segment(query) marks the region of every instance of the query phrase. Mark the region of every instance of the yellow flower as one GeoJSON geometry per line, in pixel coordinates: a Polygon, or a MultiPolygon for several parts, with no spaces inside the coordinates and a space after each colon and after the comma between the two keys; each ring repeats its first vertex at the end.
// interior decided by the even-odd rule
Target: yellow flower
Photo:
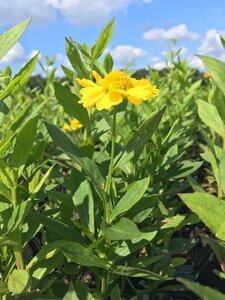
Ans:
{"type": "Polygon", "coordinates": [[[211,76],[212,75],[208,72],[204,72],[206,73],[203,73],[203,77],[206,79],[210,78],[211,76]]]}
{"type": "Polygon", "coordinates": [[[108,74],[103,78],[96,72],[94,71],[92,72],[96,82],[86,79],[77,79],[78,83],[83,87],[80,92],[82,96],[81,100],[79,102],[86,108],[90,108],[96,106],[97,110],[110,109],[113,105],[117,105],[123,101],[126,97],[130,102],[135,104],[139,104],[146,100],[151,99],[157,96],[159,92],[155,85],[153,85],[146,79],[137,80],[128,76],[128,75],[121,71],[113,71],[108,74]]]}
{"type": "Polygon", "coordinates": [[[70,124],[65,123],[63,127],[64,130],[69,131],[75,131],[83,127],[83,125],[78,121],[80,120],[74,119],[72,120],[71,120],[70,124]]]}

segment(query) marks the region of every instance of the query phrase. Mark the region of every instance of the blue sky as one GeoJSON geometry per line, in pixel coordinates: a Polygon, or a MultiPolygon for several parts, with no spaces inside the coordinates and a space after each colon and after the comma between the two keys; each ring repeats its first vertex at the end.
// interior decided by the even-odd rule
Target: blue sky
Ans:
{"type": "MultiPolygon", "coordinates": [[[[172,37],[177,40],[176,48],[182,48],[181,56],[189,60],[191,67],[201,67],[201,61],[193,55],[199,53],[225,59],[225,51],[220,44],[219,35],[225,35],[225,0],[219,0],[113,0],[0,0],[0,32],[30,16],[34,16],[32,22],[22,38],[0,63],[0,69],[7,65],[17,68],[21,67],[38,49],[42,55],[57,56],[57,63],[69,66],[65,53],[65,37],[71,36],[80,43],[84,42],[92,45],[105,25],[115,16],[116,22],[113,37],[108,49],[113,56],[117,69],[125,66],[132,58],[136,57],[134,67],[138,68],[150,65],[159,69],[165,66],[166,53],[170,50],[172,37]]],[[[57,73],[61,74],[60,67],[57,73]]]]}

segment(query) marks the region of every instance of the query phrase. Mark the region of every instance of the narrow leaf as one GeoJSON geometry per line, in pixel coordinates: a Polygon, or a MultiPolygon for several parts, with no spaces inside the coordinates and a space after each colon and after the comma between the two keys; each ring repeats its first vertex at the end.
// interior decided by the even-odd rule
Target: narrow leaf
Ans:
{"type": "Polygon", "coordinates": [[[188,280],[179,278],[178,280],[187,288],[193,292],[197,295],[203,300],[225,300],[225,295],[216,290],[214,290],[211,288],[207,286],[201,285],[199,283],[195,283],[188,280]]]}
{"type": "Polygon", "coordinates": [[[37,125],[38,118],[36,117],[30,120],[29,120],[21,130],[16,139],[16,144],[15,142],[14,150],[12,156],[12,166],[18,168],[25,165],[30,154],[33,144],[35,140],[37,125]]]}
{"type": "Polygon", "coordinates": [[[75,262],[83,266],[89,266],[89,267],[93,266],[97,267],[104,268],[107,266],[106,262],[102,259],[98,257],[93,253],[87,247],[83,246],[80,244],[75,242],[71,242],[65,241],[65,242],[61,247],[60,245],[60,249],[66,257],[69,262],[71,262],[69,261],[75,262]]]}
{"type": "Polygon", "coordinates": [[[225,75],[224,71],[225,67],[225,63],[215,58],[201,55],[198,55],[198,56],[203,62],[205,66],[208,70],[210,74],[216,83],[219,88],[223,91],[223,92],[225,96],[225,75]]]}
{"type": "Polygon", "coordinates": [[[130,186],[130,187],[122,198],[121,198],[112,212],[110,218],[111,223],[117,216],[122,214],[127,211],[135,205],[143,196],[148,187],[149,183],[149,178],[145,178],[145,179],[137,181],[130,186]]]}
{"type": "Polygon", "coordinates": [[[10,82],[3,91],[0,92],[0,101],[3,100],[15,92],[22,86],[26,83],[29,77],[33,71],[36,65],[39,53],[38,53],[30,60],[10,82]]]}
{"type": "Polygon", "coordinates": [[[0,61],[7,53],[16,43],[22,35],[26,28],[30,22],[31,21],[31,17],[30,17],[28,18],[20,23],[19,23],[3,33],[4,34],[0,35],[0,46],[1,44],[0,51],[0,61]]]}
{"type": "Polygon", "coordinates": [[[74,94],[66,87],[62,86],[60,83],[56,82],[54,83],[55,95],[56,97],[59,102],[63,107],[66,113],[70,116],[79,120],[86,128],[89,133],[90,129],[90,121],[88,115],[87,109],[86,109],[80,104],[78,102],[80,99],[74,94]]]}
{"type": "Polygon", "coordinates": [[[192,211],[198,215],[201,220],[205,223],[216,236],[218,238],[225,241],[225,202],[222,200],[216,197],[206,193],[191,193],[189,194],[179,194],[179,196],[183,201],[192,211]]]}
{"type": "Polygon", "coordinates": [[[81,183],[73,197],[73,202],[75,206],[76,210],[76,211],[79,215],[79,218],[82,224],[83,225],[88,228],[90,232],[94,233],[95,228],[94,227],[94,201],[91,188],[89,183],[86,180],[81,183]]]}
{"type": "Polygon", "coordinates": [[[131,159],[134,155],[134,153],[141,151],[146,143],[154,133],[156,130],[161,120],[166,108],[165,107],[162,109],[156,114],[152,117],[151,117],[142,125],[138,131],[129,141],[124,148],[121,154],[120,154],[115,158],[114,167],[115,168],[121,167],[124,164],[131,159]]]}
{"type": "Polygon", "coordinates": [[[96,189],[101,196],[102,196],[104,192],[103,189],[105,180],[103,178],[96,164],[92,160],[87,157],[83,157],[84,155],[81,151],[73,142],[70,138],[70,137],[60,130],[55,126],[45,122],[45,125],[53,141],[70,157],[81,167],[83,172],[91,179],[96,189]]]}
{"type": "Polygon", "coordinates": [[[199,100],[198,103],[198,113],[202,121],[213,130],[219,134],[220,136],[224,137],[225,133],[225,127],[224,123],[219,114],[216,107],[214,105],[202,100],[199,100]]]}
{"type": "Polygon", "coordinates": [[[99,57],[100,57],[103,52],[106,48],[111,38],[113,32],[115,21],[115,19],[113,19],[106,27],[101,33],[95,45],[93,46],[92,51],[92,59],[95,60],[99,57]]]}

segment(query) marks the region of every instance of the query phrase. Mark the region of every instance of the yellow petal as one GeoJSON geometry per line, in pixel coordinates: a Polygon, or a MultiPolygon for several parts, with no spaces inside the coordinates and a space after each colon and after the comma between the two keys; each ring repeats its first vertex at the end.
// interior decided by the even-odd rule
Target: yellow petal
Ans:
{"type": "Polygon", "coordinates": [[[65,123],[63,127],[63,129],[67,131],[71,131],[71,129],[69,125],[65,123]]]}
{"type": "Polygon", "coordinates": [[[83,87],[88,87],[95,86],[95,83],[93,81],[86,79],[82,79],[76,78],[76,81],[83,87]]]}
{"type": "Polygon", "coordinates": [[[112,107],[113,103],[113,102],[110,101],[109,94],[107,93],[102,97],[101,98],[97,103],[96,101],[96,109],[100,111],[104,109],[108,110],[112,107]]]}
{"type": "Polygon", "coordinates": [[[143,101],[139,98],[136,98],[131,96],[127,96],[128,101],[134,104],[139,104],[143,101]]]}
{"type": "Polygon", "coordinates": [[[102,79],[102,77],[95,71],[92,72],[93,76],[98,83],[99,80],[99,83],[102,79]]]}
{"type": "Polygon", "coordinates": [[[83,127],[83,125],[78,121],[80,120],[74,119],[70,122],[70,126],[72,130],[77,130],[83,127]]]}
{"type": "Polygon", "coordinates": [[[110,91],[109,94],[109,98],[111,102],[113,102],[114,105],[117,104],[121,103],[123,100],[123,96],[121,95],[122,94],[114,91],[110,91]]]}
{"type": "Polygon", "coordinates": [[[83,104],[84,107],[89,108],[93,107],[94,105],[104,97],[106,93],[104,89],[100,87],[92,87],[88,88],[85,88],[81,90],[81,93],[83,96],[79,102],[79,103],[83,104]]]}

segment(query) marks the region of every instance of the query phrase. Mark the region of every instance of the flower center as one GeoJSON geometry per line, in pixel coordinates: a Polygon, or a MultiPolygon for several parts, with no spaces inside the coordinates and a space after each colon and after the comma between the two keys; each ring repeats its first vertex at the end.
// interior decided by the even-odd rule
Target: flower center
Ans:
{"type": "Polygon", "coordinates": [[[113,88],[118,89],[126,90],[133,87],[132,80],[131,78],[127,77],[122,77],[117,79],[116,79],[114,83],[113,81],[113,88]]]}

